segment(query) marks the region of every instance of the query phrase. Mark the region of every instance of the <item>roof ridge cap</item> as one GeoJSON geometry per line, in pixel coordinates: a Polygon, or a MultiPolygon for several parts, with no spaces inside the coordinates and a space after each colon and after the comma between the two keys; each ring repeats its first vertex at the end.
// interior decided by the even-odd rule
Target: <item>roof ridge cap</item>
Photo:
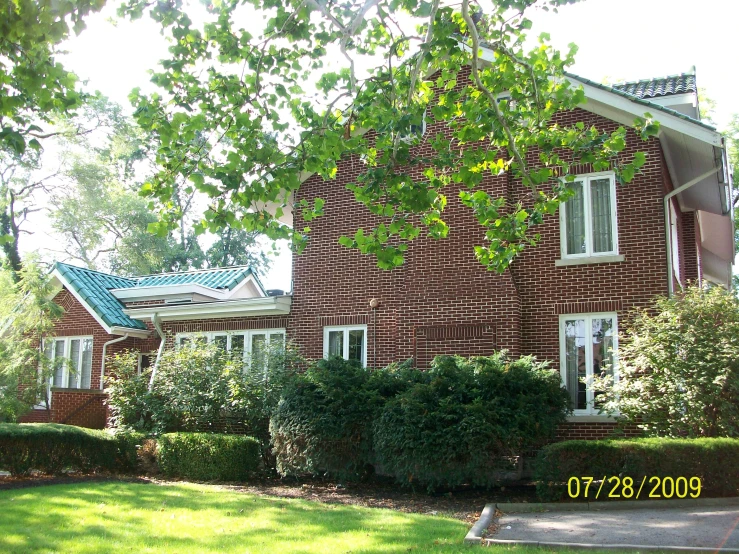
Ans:
{"type": "Polygon", "coordinates": [[[55,267],[60,266],[71,268],[76,270],[80,270],[84,271],[118,279],[128,280],[132,281],[136,279],[136,277],[126,277],[118,275],[97,270],[93,270],[85,267],[79,266],[74,265],[62,262],[56,261],[55,263],[55,267]]]}
{"type": "Polygon", "coordinates": [[[160,273],[155,273],[131,277],[131,279],[140,280],[145,278],[166,276],[173,275],[180,275],[202,273],[211,271],[226,270],[246,269],[253,272],[251,265],[236,265],[234,266],[221,266],[213,268],[197,269],[193,270],[164,272],[160,273]]]}

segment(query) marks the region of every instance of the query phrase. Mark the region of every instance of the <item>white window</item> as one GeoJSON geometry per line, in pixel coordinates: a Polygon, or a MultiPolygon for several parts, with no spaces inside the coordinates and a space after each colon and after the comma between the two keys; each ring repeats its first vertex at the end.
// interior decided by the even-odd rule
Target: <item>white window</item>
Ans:
{"type": "Polygon", "coordinates": [[[205,344],[215,343],[227,351],[243,352],[245,360],[249,360],[252,368],[264,368],[270,351],[284,348],[286,334],[284,329],[264,329],[262,330],[236,331],[226,331],[203,333],[193,333],[177,334],[176,343],[178,347],[197,342],[205,344]]]}
{"type": "Polygon", "coordinates": [[[562,258],[582,258],[618,254],[618,239],[617,232],[615,178],[613,172],[602,173],[580,176],[569,186],[575,190],[574,196],[562,204],[560,212],[560,229],[562,258]]]}
{"type": "Polygon", "coordinates": [[[91,385],[92,353],[93,337],[65,337],[61,338],[48,339],[44,341],[44,353],[53,363],[54,370],[50,379],[50,386],[54,387],[63,388],[90,389],[91,385]]]}
{"type": "Polygon", "coordinates": [[[560,315],[560,370],[563,381],[572,399],[575,415],[594,415],[600,413],[600,404],[597,399],[598,393],[593,388],[593,377],[613,376],[614,382],[618,379],[616,364],[617,338],[617,317],[615,313],[560,315]]]}
{"type": "Polygon", "coordinates": [[[362,367],[366,365],[367,335],[367,328],[365,324],[358,326],[338,326],[324,327],[324,357],[328,358],[336,356],[341,357],[347,360],[355,360],[361,363],[362,367]]]}

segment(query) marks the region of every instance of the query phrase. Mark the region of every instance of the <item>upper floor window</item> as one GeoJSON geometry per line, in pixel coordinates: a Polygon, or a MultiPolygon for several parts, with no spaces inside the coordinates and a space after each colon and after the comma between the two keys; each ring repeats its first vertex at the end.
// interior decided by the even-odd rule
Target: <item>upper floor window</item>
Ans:
{"type": "Polygon", "coordinates": [[[598,400],[598,392],[593,385],[593,378],[611,376],[615,382],[618,378],[614,355],[617,349],[617,317],[615,313],[602,313],[598,314],[560,315],[560,368],[562,379],[572,400],[575,415],[593,415],[599,413],[601,405],[598,400]]]}
{"type": "Polygon", "coordinates": [[[48,359],[52,360],[54,369],[49,384],[54,387],[65,388],[90,389],[91,385],[92,351],[93,337],[64,337],[60,338],[48,339],[44,341],[44,353],[48,359]]]}
{"type": "Polygon", "coordinates": [[[617,231],[615,177],[613,172],[579,176],[570,186],[574,189],[574,195],[560,206],[560,227],[562,258],[571,258],[618,254],[618,240],[617,231]]]}
{"type": "Polygon", "coordinates": [[[358,326],[338,326],[324,327],[324,357],[328,358],[336,356],[341,357],[347,360],[354,360],[360,362],[362,366],[366,366],[366,343],[367,329],[366,325],[360,325],[358,326]]]}

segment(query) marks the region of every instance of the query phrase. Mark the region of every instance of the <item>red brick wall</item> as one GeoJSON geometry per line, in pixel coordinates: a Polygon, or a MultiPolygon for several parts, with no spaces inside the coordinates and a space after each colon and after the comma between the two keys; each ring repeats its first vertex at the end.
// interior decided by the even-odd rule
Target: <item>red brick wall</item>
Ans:
{"type": "MultiPolygon", "coordinates": [[[[343,324],[368,324],[367,362],[371,367],[414,357],[420,367],[426,367],[434,354],[453,353],[464,355],[487,354],[495,349],[508,348],[513,354],[532,354],[552,361],[555,369],[559,367],[559,314],[604,311],[618,311],[620,323],[629,309],[648,305],[656,295],[667,293],[666,256],[663,205],[664,194],[673,188],[657,138],[644,142],[629,130],[625,157],[642,150],[648,159],[640,174],[628,185],[617,185],[617,211],[619,251],[625,258],[624,262],[557,267],[554,262],[560,258],[559,216],[549,217],[536,230],[541,236],[540,245],[526,250],[506,273],[500,276],[484,269],[476,260],[472,246],[482,244],[484,232],[458,197],[459,188],[451,185],[445,192],[448,202],[444,217],[450,227],[449,238],[438,241],[422,237],[410,244],[404,266],[388,271],[377,269],[375,259],[338,245],[340,235],[352,236],[357,228],[371,229],[379,220],[354,200],[354,194],[345,188],[364,168],[356,157],[341,160],[336,180],[326,181],[314,174],[297,193],[296,201],[318,197],[325,199],[324,215],[310,223],[309,243],[304,253],[293,258],[294,297],[288,334],[309,358],[319,358],[323,352],[323,326],[343,324]],[[381,300],[374,315],[368,304],[371,298],[381,300]],[[373,337],[376,332],[377,358],[373,354],[373,337]]],[[[583,122],[605,132],[613,132],[620,124],[579,109],[558,115],[559,123],[583,122]]],[[[612,424],[571,424],[562,429],[560,437],[599,438],[610,432],[612,424]]],[[[498,196],[507,194],[508,179],[487,175],[481,186],[498,196]]],[[[698,273],[695,256],[681,244],[682,276],[698,273]]],[[[690,240],[692,214],[681,215],[680,242],[690,240]]],[[[522,185],[511,183],[513,200],[524,199],[522,185]]],[[[428,125],[427,137],[446,130],[439,125],[428,125]]],[[[429,145],[421,145],[418,151],[432,155],[429,145]]],[[[577,173],[590,173],[593,168],[582,166],[577,173]]]]}
{"type": "MultiPolygon", "coordinates": [[[[55,337],[84,336],[93,336],[91,383],[91,390],[52,388],[51,411],[41,410],[33,410],[20,419],[24,422],[43,422],[50,421],[58,423],[65,423],[95,428],[104,428],[107,418],[107,409],[104,402],[106,397],[101,392],[101,369],[103,345],[108,341],[120,338],[120,336],[108,334],[95,319],[66,288],[55,296],[54,301],[64,309],[64,313],[56,325],[55,337]]],[[[127,349],[154,349],[159,340],[129,338],[106,348],[106,357],[127,349]]]]}

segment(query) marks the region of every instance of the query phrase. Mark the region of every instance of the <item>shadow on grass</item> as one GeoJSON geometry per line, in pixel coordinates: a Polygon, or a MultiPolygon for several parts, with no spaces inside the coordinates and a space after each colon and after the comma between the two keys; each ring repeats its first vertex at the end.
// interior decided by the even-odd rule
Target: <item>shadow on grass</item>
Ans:
{"type": "Polygon", "coordinates": [[[461,543],[468,526],[456,520],[351,506],[322,504],[293,499],[266,498],[225,491],[214,487],[190,485],[155,486],[120,482],[62,485],[0,492],[0,551],[37,552],[57,551],[74,553],[131,551],[146,552],[273,552],[317,553],[346,552],[461,552],[470,550],[461,543]]]}

